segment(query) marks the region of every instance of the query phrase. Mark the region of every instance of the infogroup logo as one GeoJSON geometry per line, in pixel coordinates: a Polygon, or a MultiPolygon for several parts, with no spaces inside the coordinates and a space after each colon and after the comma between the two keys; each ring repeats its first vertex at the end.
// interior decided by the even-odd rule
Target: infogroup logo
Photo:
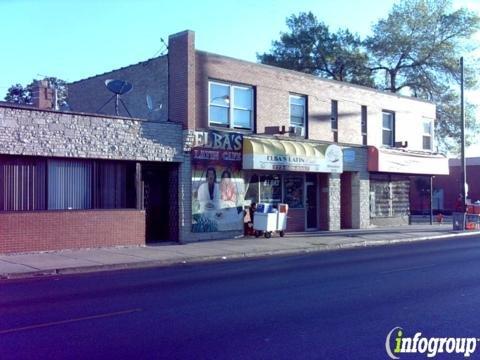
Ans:
{"type": "Polygon", "coordinates": [[[432,358],[442,353],[454,354],[463,354],[464,357],[468,357],[475,352],[477,344],[480,339],[474,338],[441,338],[433,337],[429,338],[423,337],[421,332],[416,332],[413,337],[406,337],[404,331],[401,327],[394,327],[387,335],[385,344],[386,352],[391,359],[400,359],[400,354],[426,354],[427,358],[432,358]]]}

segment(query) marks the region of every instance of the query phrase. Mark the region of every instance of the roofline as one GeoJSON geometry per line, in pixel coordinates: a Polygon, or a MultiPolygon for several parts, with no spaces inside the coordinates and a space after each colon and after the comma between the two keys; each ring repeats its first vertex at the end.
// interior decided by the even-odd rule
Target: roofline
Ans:
{"type": "Polygon", "coordinates": [[[122,120],[139,121],[143,121],[148,122],[148,119],[138,118],[134,118],[104,114],[92,113],[80,112],[66,111],[62,111],[46,109],[40,109],[35,107],[31,105],[27,105],[11,103],[0,102],[0,108],[8,108],[20,110],[33,111],[39,112],[60,114],[76,116],[77,115],[89,117],[103,118],[118,119],[122,120]]]}
{"type": "Polygon", "coordinates": [[[67,86],[71,85],[87,80],[102,76],[104,76],[111,73],[129,68],[135,66],[146,64],[151,61],[153,60],[157,60],[167,56],[169,54],[165,54],[160,56],[151,58],[134,64],[129,65],[115,69],[99,74],[84,78],[68,83],[67,82],[67,86]]]}
{"type": "Polygon", "coordinates": [[[434,102],[423,99],[396,93],[393,93],[373,88],[344,81],[340,81],[331,79],[324,78],[314,75],[298,71],[265,64],[253,62],[232,57],[209,52],[201,50],[196,50],[196,52],[210,56],[228,59],[234,61],[267,68],[272,70],[277,71],[288,73],[298,76],[305,76],[318,81],[325,82],[338,85],[348,86],[368,91],[379,93],[379,94],[412,100],[424,103],[436,105],[434,102]]]}

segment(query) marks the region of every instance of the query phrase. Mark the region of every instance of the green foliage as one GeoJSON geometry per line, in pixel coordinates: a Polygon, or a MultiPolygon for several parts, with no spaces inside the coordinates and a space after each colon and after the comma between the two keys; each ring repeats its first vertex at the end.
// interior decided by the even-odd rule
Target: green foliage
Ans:
{"type": "Polygon", "coordinates": [[[273,42],[271,53],[257,54],[258,60],[265,64],[291,69],[336,80],[349,82],[363,85],[372,86],[373,82],[367,67],[367,57],[362,48],[362,43],[358,35],[351,33],[347,30],[340,30],[335,33],[331,33],[326,25],[318,20],[312,13],[308,12],[290,16],[286,22],[290,32],[281,34],[280,40],[273,42]]]}
{"type": "MultiPolygon", "coordinates": [[[[451,12],[451,0],[404,0],[394,6],[387,18],[379,21],[373,28],[373,35],[367,38],[365,43],[370,55],[371,69],[374,73],[385,75],[383,85],[378,83],[378,87],[393,92],[406,91],[410,94],[433,102],[437,105],[436,138],[439,150],[457,153],[459,149],[459,143],[456,139],[460,139],[460,101],[458,97],[460,77],[459,60],[462,55],[468,53],[472,48],[473,42],[469,41],[474,33],[480,29],[480,18],[466,9],[461,9],[451,12]]],[[[465,110],[466,127],[468,131],[465,144],[470,145],[480,129],[475,120],[475,107],[471,104],[466,104],[465,110]]],[[[476,75],[479,63],[471,62],[465,65],[465,89],[473,88],[476,84],[476,75]]]]}
{"type": "MultiPolygon", "coordinates": [[[[451,5],[450,0],[404,0],[394,6],[387,18],[379,21],[373,28],[373,35],[366,39],[365,43],[369,51],[372,71],[385,74],[384,89],[395,93],[405,88],[428,98],[432,98],[435,87],[458,83],[459,73],[458,61],[466,48],[465,40],[469,39],[480,28],[479,17],[465,9],[462,9],[449,13],[451,5]]],[[[472,86],[473,77],[469,75],[469,85],[472,86]]]]}
{"type": "MultiPolygon", "coordinates": [[[[20,84],[16,84],[11,86],[4,97],[5,101],[17,104],[32,105],[32,98],[33,94],[32,91],[34,85],[38,80],[34,79],[30,84],[24,87],[20,84]]],[[[46,77],[41,80],[48,81],[50,87],[56,90],[57,96],[57,106],[61,109],[67,106],[66,100],[67,98],[67,85],[64,80],[53,77],[46,77]]]]}
{"type": "Polygon", "coordinates": [[[32,99],[31,94],[31,90],[28,86],[24,88],[21,84],[16,84],[11,86],[8,88],[6,96],[5,95],[4,100],[11,103],[20,104],[26,105],[31,104],[32,99]]]}
{"type": "MultiPolygon", "coordinates": [[[[375,87],[382,90],[393,92],[399,92],[434,102],[437,106],[436,136],[437,144],[442,151],[458,152],[459,147],[458,142],[460,130],[460,108],[458,96],[460,87],[459,59],[463,55],[467,56],[477,45],[472,39],[472,35],[480,30],[480,18],[474,13],[464,8],[452,11],[451,0],[400,0],[392,9],[386,18],[380,20],[372,27],[372,34],[363,41],[356,35],[351,34],[348,30],[340,30],[336,33],[331,33],[326,25],[321,22],[310,12],[291,16],[286,20],[289,32],[281,34],[280,40],[274,41],[271,52],[256,56],[261,63],[292,69],[327,78],[375,87]]],[[[475,120],[475,107],[471,104],[466,104],[465,109],[467,134],[466,145],[470,144],[480,130],[475,120]]],[[[480,69],[478,59],[465,61],[465,89],[473,89],[477,84],[477,75],[480,69]]]]}

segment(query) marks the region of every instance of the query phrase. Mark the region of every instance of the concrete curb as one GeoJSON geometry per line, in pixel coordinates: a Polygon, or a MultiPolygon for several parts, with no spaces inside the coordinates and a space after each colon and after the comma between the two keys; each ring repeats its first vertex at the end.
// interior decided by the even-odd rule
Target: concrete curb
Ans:
{"type": "Polygon", "coordinates": [[[269,250],[249,252],[238,252],[222,255],[186,257],[182,259],[162,260],[152,260],[124,263],[95,265],[75,267],[59,268],[48,270],[38,270],[18,273],[0,274],[0,280],[9,280],[63,275],[76,274],[110,271],[115,271],[161,267],[165,267],[177,265],[194,264],[223,261],[230,261],[242,259],[252,259],[270,256],[276,256],[302,254],[319,252],[351,249],[365,247],[382,246],[432,240],[439,240],[462,236],[467,237],[476,235],[480,235],[480,231],[473,232],[462,232],[439,235],[410,238],[385,240],[358,241],[345,244],[323,245],[314,245],[307,247],[288,249],[269,250]]]}

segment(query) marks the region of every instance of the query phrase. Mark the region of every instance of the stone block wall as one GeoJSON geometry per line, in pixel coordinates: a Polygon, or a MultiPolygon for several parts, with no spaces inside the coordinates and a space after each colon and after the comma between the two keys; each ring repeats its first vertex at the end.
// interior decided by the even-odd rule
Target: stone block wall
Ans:
{"type": "Polygon", "coordinates": [[[340,174],[329,174],[329,188],[328,199],[329,197],[328,205],[328,230],[333,231],[341,229],[340,214],[341,214],[340,209],[341,200],[340,193],[340,174]]]}
{"type": "Polygon", "coordinates": [[[0,105],[0,154],[23,155],[58,157],[153,161],[181,162],[183,154],[181,124],[150,122],[145,120],[103,116],[79,113],[68,113],[24,108],[4,105],[0,105]]]}
{"type": "Polygon", "coordinates": [[[356,146],[345,146],[343,149],[344,157],[343,161],[344,167],[344,171],[352,173],[351,185],[352,197],[351,201],[352,207],[351,212],[352,228],[359,229],[368,228],[370,225],[370,200],[369,195],[370,191],[369,178],[369,173],[367,170],[368,152],[366,147],[356,146]]]}

